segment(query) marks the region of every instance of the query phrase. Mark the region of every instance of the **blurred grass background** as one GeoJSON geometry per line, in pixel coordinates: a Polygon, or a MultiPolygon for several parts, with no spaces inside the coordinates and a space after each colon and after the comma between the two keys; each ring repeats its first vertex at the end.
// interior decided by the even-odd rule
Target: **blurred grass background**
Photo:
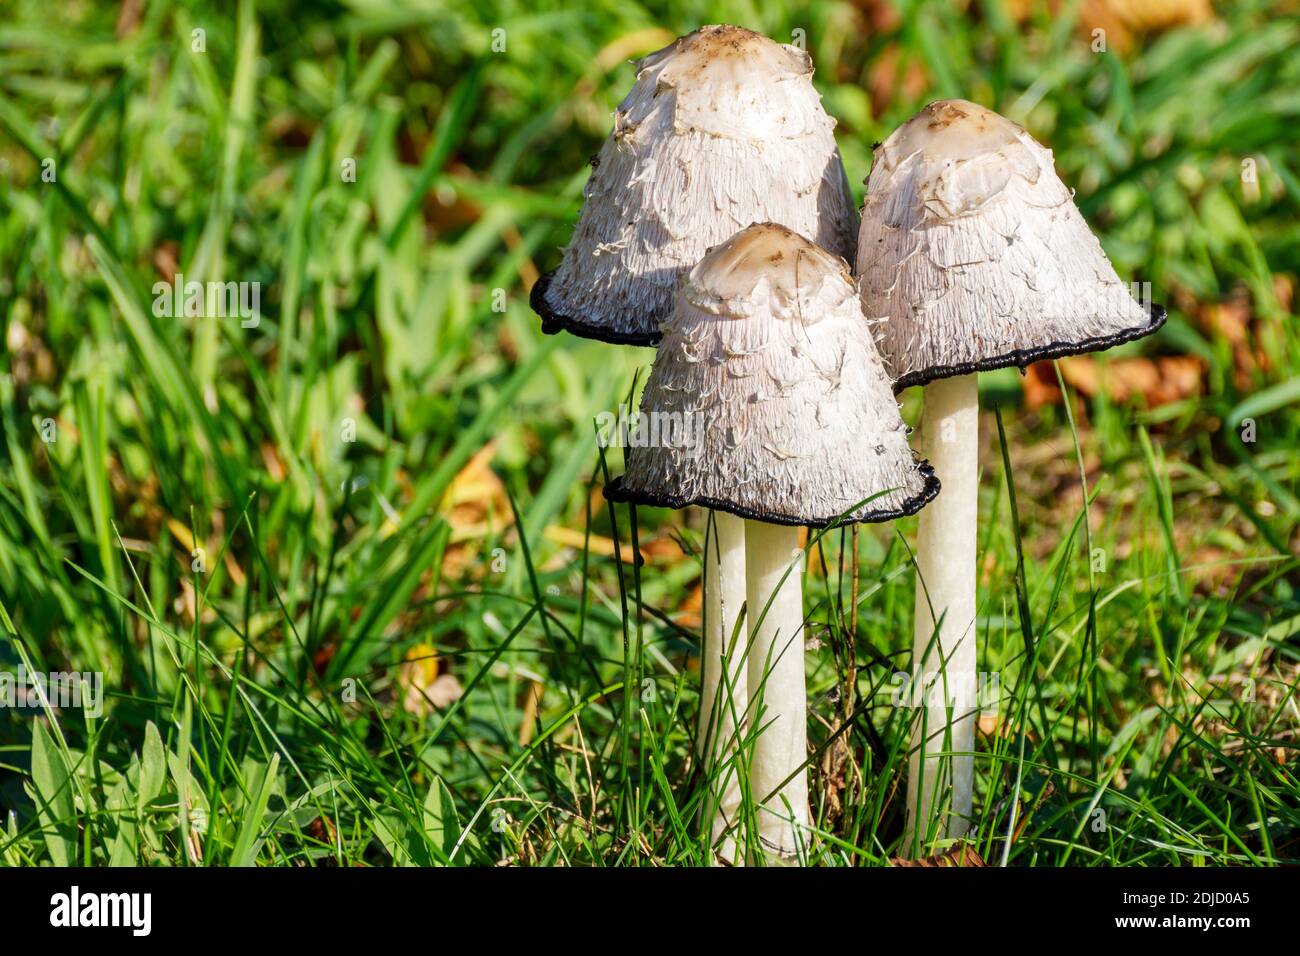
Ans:
{"type": "MultiPolygon", "coordinates": [[[[1299,857],[1298,741],[1300,345],[1293,294],[1300,263],[1300,12],[1288,0],[1103,2],[533,3],[6,0],[0,14],[0,670],[102,671],[106,712],[0,708],[0,859],[6,863],[691,865],[710,858],[695,822],[705,784],[691,754],[698,662],[700,516],[607,510],[592,417],[619,407],[654,353],[540,334],[526,291],[568,238],[588,170],[640,56],[705,23],[732,22],[808,47],[859,200],[874,143],[932,98],[965,96],[1011,116],[1047,144],[1123,278],[1148,283],[1172,316],[1160,335],[1110,353],[981,377],[989,412],[982,488],[980,661],[1000,679],[1002,706],[981,718],[975,846],[982,858],[1014,864],[1274,864],[1299,857]],[[184,278],[261,283],[260,320],[155,317],[152,286],[184,278]]],[[[907,670],[912,596],[904,523],[862,529],[856,615],[841,531],[822,538],[808,562],[811,763],[817,825],[807,862],[855,866],[889,861],[900,837],[909,712],[890,706],[891,674],[907,670]]]]}

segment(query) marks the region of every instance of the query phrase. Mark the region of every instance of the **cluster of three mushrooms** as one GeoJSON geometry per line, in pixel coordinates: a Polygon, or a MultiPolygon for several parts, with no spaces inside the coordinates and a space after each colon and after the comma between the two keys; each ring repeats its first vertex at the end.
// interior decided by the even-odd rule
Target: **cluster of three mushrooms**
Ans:
{"type": "Polygon", "coordinates": [[[748,770],[751,798],[761,806],[760,835],[771,850],[788,855],[807,820],[801,593],[789,557],[798,544],[790,525],[890,518],[918,510],[938,489],[933,472],[911,456],[885,372],[901,387],[928,383],[921,433],[946,491],[920,521],[913,666],[917,681],[943,680],[944,700],[921,710],[909,768],[908,831],[938,821],[926,836],[960,836],[970,819],[975,685],[975,538],[978,480],[976,371],[1101,348],[1154,331],[1164,313],[1133,302],[1053,170],[1051,154],[1014,123],[964,100],[932,104],[893,134],[876,152],[856,253],[860,306],[840,257],[853,260],[856,219],[832,133],[834,122],[821,107],[807,54],[738,27],[705,27],[640,62],[636,86],[616,113],[615,130],[595,162],[581,219],[561,267],[534,286],[532,301],[545,327],[615,342],[662,344],[641,409],[703,416],[702,447],[632,449],[623,479],[606,490],[611,498],[679,507],[694,503],[713,509],[706,546],[706,595],[700,747],[715,777],[714,844],[731,860],[741,785],[732,758],[745,721],[759,729],[748,770]],[[748,594],[748,669],[737,614],[748,594]],[[948,804],[934,812],[941,790],[948,804]]]}

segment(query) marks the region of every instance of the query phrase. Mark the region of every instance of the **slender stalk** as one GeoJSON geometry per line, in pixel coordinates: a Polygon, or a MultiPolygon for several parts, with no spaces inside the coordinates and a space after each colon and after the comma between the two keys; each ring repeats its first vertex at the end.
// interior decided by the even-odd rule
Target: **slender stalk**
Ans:
{"type": "Polygon", "coordinates": [[[807,761],[803,618],[801,568],[798,564],[798,528],[745,521],[746,569],[750,642],[748,673],[751,718],[762,731],[755,742],[750,769],[751,794],[758,807],[759,834],[765,849],[782,858],[794,857],[799,842],[806,841],[809,816],[806,769],[799,769],[807,761]]]}
{"type": "Polygon", "coordinates": [[[737,625],[745,598],[744,520],[723,512],[711,512],[706,526],[704,644],[702,655],[702,688],[699,720],[698,747],[710,783],[711,799],[706,807],[705,818],[717,859],[738,864],[735,824],[739,821],[742,791],[736,754],[738,727],[747,707],[748,687],[744,664],[746,636],[737,625]]]}
{"type": "Polygon", "coordinates": [[[966,834],[973,811],[973,756],[946,756],[955,753],[971,754],[974,747],[977,678],[976,629],[976,543],[978,496],[978,398],[976,374],[939,380],[926,386],[921,431],[922,454],[930,460],[942,485],[942,492],[920,515],[917,551],[917,580],[913,661],[913,703],[922,707],[914,725],[909,768],[904,853],[919,854],[931,838],[955,838],[966,834]]]}

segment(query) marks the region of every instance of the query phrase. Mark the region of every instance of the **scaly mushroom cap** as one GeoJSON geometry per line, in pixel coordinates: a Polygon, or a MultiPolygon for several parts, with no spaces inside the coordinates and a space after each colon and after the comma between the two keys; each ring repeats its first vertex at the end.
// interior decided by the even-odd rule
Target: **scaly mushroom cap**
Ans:
{"type": "Polygon", "coordinates": [[[813,84],[811,59],[804,51],[735,26],[706,26],[639,61],[636,85],[614,114],[614,131],[594,160],[580,219],[559,268],[534,285],[530,301],[546,332],[567,331],[609,342],[653,345],[660,337],[660,324],[671,311],[676,279],[699,261],[705,251],[754,221],[780,221],[851,260],[857,233],[857,215],[833,136],[834,122],[824,110],[813,84]]]}
{"type": "Polygon", "coordinates": [[[940,378],[1106,348],[1153,332],[1164,322],[1164,308],[1134,302],[1054,169],[1052,154],[1016,123],[964,99],[932,103],[896,131],[876,150],[863,211],[857,256],[860,296],[866,317],[886,320],[876,328],[881,353],[898,389],[940,378]]]}
{"type": "Polygon", "coordinates": [[[609,499],[677,508],[695,504],[775,524],[825,526],[845,515],[847,521],[881,521],[916,512],[939,491],[930,465],[916,460],[908,445],[906,431],[844,261],[781,225],[754,224],[708,252],[683,283],[643,394],[640,415],[658,423],[647,434],[674,434],[679,440],[628,448],[625,474],[605,490],[609,499]]]}

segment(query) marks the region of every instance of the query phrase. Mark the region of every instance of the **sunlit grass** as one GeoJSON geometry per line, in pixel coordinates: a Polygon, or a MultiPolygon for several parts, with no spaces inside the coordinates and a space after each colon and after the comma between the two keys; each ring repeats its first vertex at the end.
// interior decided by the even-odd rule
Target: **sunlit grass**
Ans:
{"type": "MultiPolygon", "coordinates": [[[[694,758],[702,516],[607,508],[598,489],[622,464],[615,449],[603,464],[591,419],[623,403],[653,352],[540,335],[526,287],[556,260],[579,208],[587,167],[634,72],[627,61],[704,22],[737,21],[786,41],[802,28],[859,197],[874,143],[931,97],[961,94],[1008,113],[1046,143],[1123,277],[1149,283],[1172,317],[1160,334],[1115,356],[1195,355],[1201,388],[1154,406],[1143,391],[1078,398],[1067,374],[1047,376],[1075,401],[1032,404],[1016,372],[983,376],[980,668],[997,676],[1001,703],[980,719],[974,846],[984,860],[1018,865],[1272,864],[1300,857],[1298,761],[1300,338],[1290,291],[1300,267],[1297,20],[1270,2],[1224,4],[1221,23],[1151,36],[1126,53],[1094,54],[1080,25],[1041,13],[1018,25],[998,0],[973,5],[898,3],[898,22],[872,33],[846,5],[585,4],[583,9],[530,4],[321,7],[152,4],[117,38],[117,7],[16,2],[0,26],[0,306],[7,342],[0,379],[0,670],[102,672],[108,698],[102,717],[74,708],[0,710],[0,859],[7,863],[688,865],[711,859],[697,821],[708,787],[694,758]],[[259,320],[156,317],[152,287],[178,270],[190,279],[261,282],[259,320]],[[462,695],[437,707],[417,705],[431,673],[454,675],[462,695]],[[894,57],[892,96],[873,106],[882,61],[894,57]]],[[[860,530],[856,614],[847,529],[828,532],[806,562],[813,865],[882,864],[899,852],[910,709],[893,706],[894,674],[909,670],[914,520],[860,530]]]]}

